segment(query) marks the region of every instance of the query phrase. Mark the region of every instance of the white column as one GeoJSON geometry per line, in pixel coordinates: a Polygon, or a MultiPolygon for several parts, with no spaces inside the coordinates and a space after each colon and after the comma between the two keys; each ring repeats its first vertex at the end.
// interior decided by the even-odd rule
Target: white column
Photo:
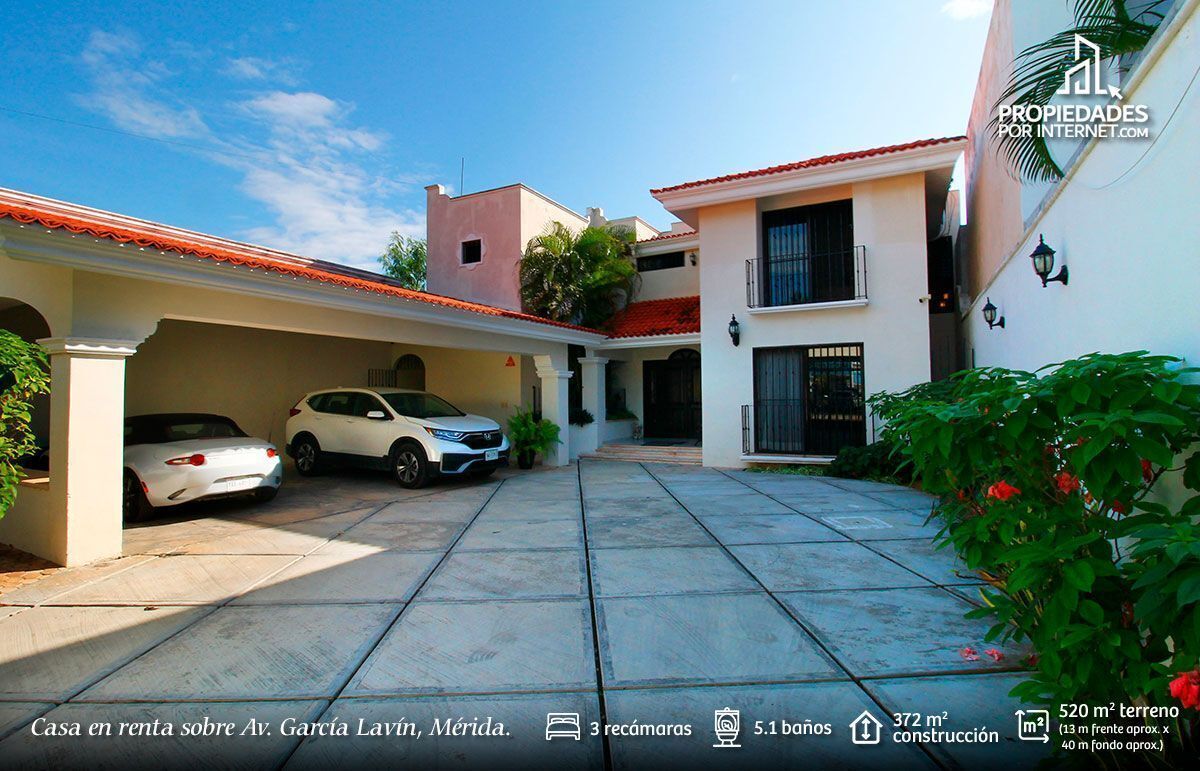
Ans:
{"type": "Polygon", "coordinates": [[[596,450],[603,443],[603,430],[605,418],[606,398],[605,369],[608,359],[594,356],[580,358],[582,382],[582,407],[595,417],[592,423],[584,427],[581,433],[581,446],[573,449],[576,455],[596,450]]]}
{"type": "Polygon", "coordinates": [[[125,359],[136,351],[137,341],[69,337],[38,340],[49,352],[51,365],[50,428],[50,488],[52,520],[47,531],[49,559],[70,566],[121,555],[122,544],[122,487],[124,430],[125,359]]]}
{"type": "Polygon", "coordinates": [[[542,390],[542,416],[559,426],[561,443],[549,451],[543,459],[544,466],[568,466],[571,457],[569,411],[568,381],[572,374],[569,369],[558,369],[552,357],[548,355],[536,355],[534,359],[537,373],[541,382],[542,390]]]}

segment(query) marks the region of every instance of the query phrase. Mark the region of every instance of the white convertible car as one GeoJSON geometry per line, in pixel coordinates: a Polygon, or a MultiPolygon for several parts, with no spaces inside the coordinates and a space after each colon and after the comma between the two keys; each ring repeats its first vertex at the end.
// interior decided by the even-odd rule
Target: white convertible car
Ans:
{"type": "Polygon", "coordinates": [[[123,511],[127,521],[134,521],[148,517],[156,507],[167,507],[200,499],[247,495],[263,502],[273,499],[282,481],[281,460],[275,446],[264,440],[247,436],[232,419],[217,415],[193,413],[174,413],[136,416],[125,419],[123,511]]]}

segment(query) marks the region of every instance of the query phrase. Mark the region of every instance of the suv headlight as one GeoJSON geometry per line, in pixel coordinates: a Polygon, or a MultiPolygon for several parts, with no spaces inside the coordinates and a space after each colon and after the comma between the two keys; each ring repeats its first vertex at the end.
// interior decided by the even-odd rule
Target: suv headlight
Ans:
{"type": "Polygon", "coordinates": [[[453,442],[459,442],[466,436],[466,432],[455,431],[449,430],[426,427],[425,429],[428,433],[436,438],[453,442]]]}

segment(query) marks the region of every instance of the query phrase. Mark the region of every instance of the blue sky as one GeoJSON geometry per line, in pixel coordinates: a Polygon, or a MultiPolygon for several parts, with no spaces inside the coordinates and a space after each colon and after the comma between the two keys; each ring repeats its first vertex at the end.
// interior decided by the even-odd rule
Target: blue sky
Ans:
{"type": "Polygon", "coordinates": [[[25,2],[19,21],[0,28],[0,62],[6,81],[0,101],[0,185],[352,264],[371,265],[392,231],[424,234],[424,186],[436,182],[458,189],[460,157],[466,157],[466,192],[522,181],[578,211],[600,204],[609,216],[636,214],[663,228],[672,218],[647,194],[649,188],[833,152],[964,132],[987,27],[991,0],[863,0],[768,2],[376,2],[348,4],[232,0],[78,3],[25,2]]]}

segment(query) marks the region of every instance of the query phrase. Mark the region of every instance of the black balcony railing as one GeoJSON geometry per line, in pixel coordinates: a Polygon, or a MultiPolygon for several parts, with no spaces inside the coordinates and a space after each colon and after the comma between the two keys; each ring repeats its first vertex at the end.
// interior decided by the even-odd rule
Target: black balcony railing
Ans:
{"type": "Polygon", "coordinates": [[[772,307],[867,299],[865,246],[857,246],[850,249],[821,253],[774,256],[746,260],[747,302],[749,308],[772,307]]]}
{"type": "Polygon", "coordinates": [[[742,437],[744,453],[797,455],[835,456],[844,447],[865,445],[867,424],[860,404],[853,404],[851,397],[847,396],[844,404],[815,407],[807,404],[802,400],[773,400],[742,406],[742,437]]]}

